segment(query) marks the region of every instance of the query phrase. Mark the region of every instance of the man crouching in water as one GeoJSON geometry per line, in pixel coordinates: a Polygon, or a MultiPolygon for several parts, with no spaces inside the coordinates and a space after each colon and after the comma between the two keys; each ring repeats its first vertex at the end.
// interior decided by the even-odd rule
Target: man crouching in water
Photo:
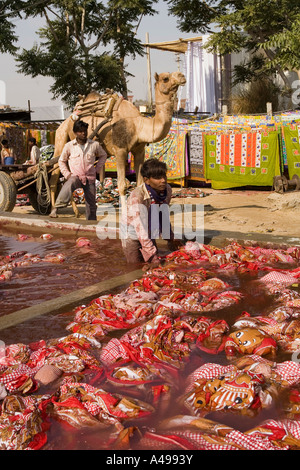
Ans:
{"type": "Polygon", "coordinates": [[[141,168],[141,174],[145,182],[133,190],[127,200],[127,207],[123,209],[122,216],[121,233],[122,245],[125,256],[128,263],[149,263],[154,266],[159,264],[158,250],[155,238],[162,236],[162,238],[168,240],[168,247],[172,252],[179,248],[184,243],[180,240],[175,240],[170,222],[169,209],[172,193],[172,188],[167,182],[167,167],[165,163],[155,158],[152,158],[145,161],[141,168]]]}

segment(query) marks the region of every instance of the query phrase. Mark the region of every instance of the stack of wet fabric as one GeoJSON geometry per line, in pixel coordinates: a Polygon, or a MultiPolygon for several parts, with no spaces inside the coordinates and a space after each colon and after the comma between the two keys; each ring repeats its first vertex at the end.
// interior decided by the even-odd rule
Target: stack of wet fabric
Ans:
{"type": "MultiPolygon", "coordinates": [[[[96,201],[98,205],[105,204],[111,204],[116,207],[119,206],[119,194],[117,180],[116,178],[106,177],[103,182],[96,181],[96,201]]],[[[83,189],[80,188],[74,191],[73,195],[75,203],[79,204],[83,204],[85,202],[83,189]]],[[[128,196],[132,190],[136,187],[136,182],[131,182],[126,178],[126,188],[125,195],[128,196]]]]}
{"type": "Polygon", "coordinates": [[[41,162],[45,162],[53,158],[55,149],[54,145],[49,144],[49,145],[42,146],[40,149],[40,157],[39,161],[41,162]]]}
{"type": "Polygon", "coordinates": [[[77,307],[74,321],[67,326],[67,329],[76,333],[80,332],[99,339],[105,336],[109,331],[132,328],[136,326],[142,321],[153,313],[153,309],[157,301],[157,297],[155,293],[149,292],[139,292],[132,294],[128,294],[126,290],[123,293],[115,295],[105,295],[93,300],[88,306],[77,307]]]}
{"type": "MultiPolygon", "coordinates": [[[[109,203],[115,206],[119,206],[119,193],[117,179],[108,177],[104,179],[103,183],[99,183],[97,186],[96,200],[98,204],[109,203]]],[[[125,192],[125,196],[128,196],[132,190],[136,187],[136,182],[131,182],[127,179],[125,179],[126,186],[125,192]]]]}
{"type": "Polygon", "coordinates": [[[30,202],[27,194],[17,194],[16,205],[17,206],[25,206],[30,205],[30,202]]]}
{"type": "MultiPolygon", "coordinates": [[[[14,269],[20,267],[30,267],[31,265],[44,262],[49,263],[62,263],[66,260],[66,256],[62,253],[48,253],[43,257],[37,254],[29,253],[25,251],[16,251],[6,256],[0,257],[0,282],[7,281],[13,277],[14,269]]],[[[19,239],[22,240],[24,236],[24,239],[29,238],[27,235],[19,234],[19,239]]],[[[50,234],[44,234],[46,238],[50,234]]]]}
{"type": "Polygon", "coordinates": [[[173,190],[172,197],[173,198],[202,198],[207,196],[211,193],[207,193],[198,188],[182,188],[178,190],[173,190]]]}
{"type": "MultiPolygon", "coordinates": [[[[86,429],[88,439],[94,431],[94,449],[207,450],[300,450],[300,365],[296,357],[300,343],[299,247],[282,248],[246,246],[233,242],[222,248],[189,241],[185,246],[161,259],[161,265],[146,272],[119,293],[103,295],[73,310],[73,319],[67,326],[68,335],[62,338],[8,346],[0,359],[0,446],[4,449],[64,448],[64,443],[49,432],[54,421],[80,430],[80,440],[86,429]],[[234,416],[238,422],[237,428],[225,423],[234,422],[234,416]]],[[[75,434],[68,433],[68,444],[77,449],[75,434]]]]}

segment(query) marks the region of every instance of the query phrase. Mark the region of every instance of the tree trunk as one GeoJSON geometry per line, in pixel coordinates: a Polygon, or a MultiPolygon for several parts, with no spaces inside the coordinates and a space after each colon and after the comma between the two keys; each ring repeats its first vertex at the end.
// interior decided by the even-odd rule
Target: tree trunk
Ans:
{"type": "Polygon", "coordinates": [[[122,57],[120,58],[121,70],[121,74],[122,90],[122,94],[124,98],[124,99],[128,100],[128,90],[127,83],[125,75],[124,64],[124,57],[122,57]]]}

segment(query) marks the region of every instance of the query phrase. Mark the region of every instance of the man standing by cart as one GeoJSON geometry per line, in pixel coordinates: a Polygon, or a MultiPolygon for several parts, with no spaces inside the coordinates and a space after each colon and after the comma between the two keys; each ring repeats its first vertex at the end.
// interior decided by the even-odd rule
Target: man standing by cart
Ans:
{"type": "Polygon", "coordinates": [[[86,220],[97,220],[96,214],[97,210],[96,197],[96,175],[100,173],[101,168],[105,165],[107,155],[101,146],[99,142],[87,138],[88,124],[80,120],[74,122],[73,130],[75,134],[75,139],[67,143],[64,147],[58,163],[62,174],[66,180],[57,198],[54,208],[50,214],[50,217],[57,217],[57,210],[68,205],[75,190],[79,188],[83,188],[86,207],[86,220]],[[95,166],[96,159],[98,160],[95,166]]]}

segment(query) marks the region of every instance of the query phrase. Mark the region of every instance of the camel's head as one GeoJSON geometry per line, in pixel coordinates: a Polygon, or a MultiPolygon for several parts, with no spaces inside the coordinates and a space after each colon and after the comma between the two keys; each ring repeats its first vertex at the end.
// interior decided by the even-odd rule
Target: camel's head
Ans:
{"type": "Polygon", "coordinates": [[[178,72],[155,74],[155,87],[158,87],[159,91],[165,95],[169,95],[170,93],[174,94],[178,89],[179,86],[181,86],[185,85],[186,81],[185,77],[182,73],[177,71],[178,72]]]}

